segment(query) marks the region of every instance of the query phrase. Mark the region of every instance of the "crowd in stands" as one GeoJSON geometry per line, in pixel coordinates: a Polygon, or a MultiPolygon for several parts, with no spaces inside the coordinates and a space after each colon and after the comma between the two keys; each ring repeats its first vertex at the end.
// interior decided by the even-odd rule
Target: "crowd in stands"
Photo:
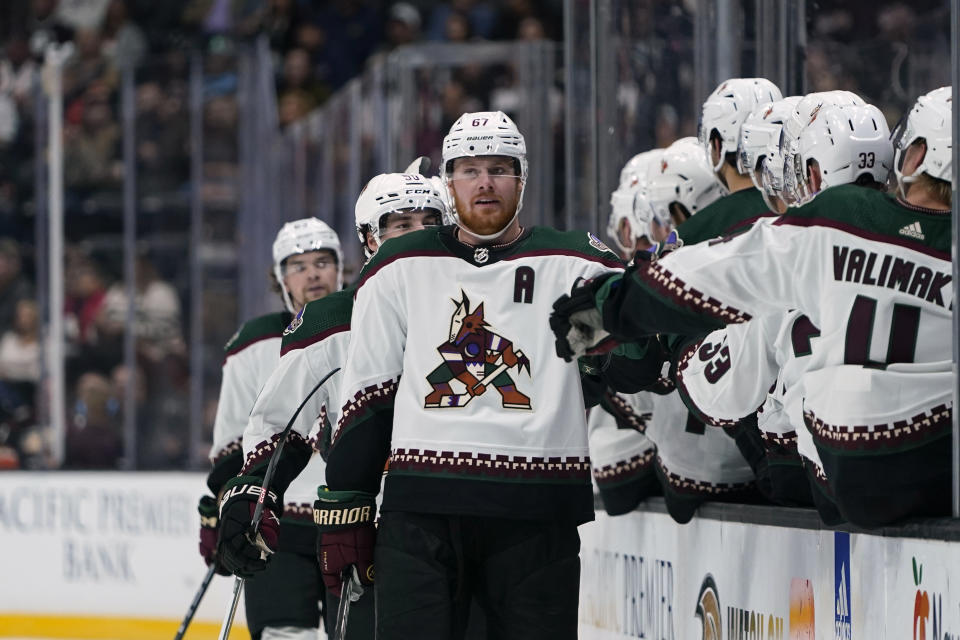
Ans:
{"type": "MultiPolygon", "coordinates": [[[[190,209],[189,51],[204,51],[204,137],[202,197],[209,234],[229,247],[236,234],[239,117],[237,51],[254,37],[266,33],[273,59],[279,124],[284,127],[319,107],[374,60],[412,43],[563,39],[563,0],[246,0],[11,0],[0,3],[0,468],[45,468],[51,466],[43,363],[44,274],[37,272],[44,259],[36,216],[46,198],[36,192],[37,154],[45,132],[36,93],[46,44],[72,41],[75,52],[64,68],[65,229],[68,455],[63,465],[74,468],[182,468],[204,455],[190,450],[187,440],[190,388],[188,342],[190,275],[185,257],[190,209]],[[133,461],[125,459],[122,434],[127,371],[122,348],[129,304],[123,276],[123,189],[125,177],[121,107],[122,73],[135,68],[135,105],[138,250],[134,301],[138,440],[133,461]]],[[[934,1],[874,3],[869,14],[841,0],[824,0],[810,21],[806,65],[809,90],[845,88],[860,92],[889,115],[902,112],[922,88],[946,83],[932,76],[943,68],[924,61],[948,60],[949,44],[942,33],[950,7],[934,1]]],[[[617,2],[619,36],[604,44],[616,50],[619,153],[624,161],[634,149],[661,147],[695,131],[698,106],[693,101],[693,2],[617,2]]],[[[442,76],[420,78],[425,112],[416,114],[417,149],[430,154],[458,114],[487,108],[514,113],[518,96],[514,69],[467,66],[442,76]]],[[[219,348],[239,324],[229,268],[212,273],[204,313],[206,399],[216,397],[219,348]]],[[[563,99],[558,88],[551,100],[557,176],[563,176],[563,99]]],[[[215,401],[203,405],[205,435],[211,430],[215,401]]],[[[752,40],[752,15],[745,13],[745,39],[752,40]]],[[[562,180],[557,180],[556,202],[563,200],[562,180]]]]}
{"type": "MultiPolygon", "coordinates": [[[[242,3],[225,0],[13,0],[0,5],[0,419],[0,468],[49,468],[52,464],[49,424],[43,330],[44,304],[43,248],[35,218],[46,197],[36,193],[37,153],[46,132],[37,90],[47,44],[71,42],[75,50],[64,67],[65,307],[68,432],[64,468],[184,468],[192,458],[187,439],[190,380],[186,345],[190,279],[184,252],[188,237],[190,184],[189,51],[204,53],[204,180],[200,188],[211,234],[230,242],[235,234],[238,170],[238,49],[257,35],[268,35],[275,73],[279,120],[283,126],[319,107],[374,57],[413,42],[561,38],[562,1],[484,0],[385,2],[374,0],[254,0],[242,3]],[[134,312],[137,444],[131,461],[123,445],[124,399],[128,376],[123,347],[129,304],[123,270],[123,189],[125,176],[121,103],[122,77],[129,68],[135,70],[137,242],[134,312]]],[[[210,342],[207,398],[216,398],[219,349],[238,324],[234,297],[226,293],[204,307],[205,342],[210,342]]],[[[208,438],[216,403],[213,399],[202,408],[208,438]]],[[[461,110],[456,88],[450,88],[450,113],[461,110]]],[[[231,276],[215,273],[214,283],[229,288],[231,276]]]]}

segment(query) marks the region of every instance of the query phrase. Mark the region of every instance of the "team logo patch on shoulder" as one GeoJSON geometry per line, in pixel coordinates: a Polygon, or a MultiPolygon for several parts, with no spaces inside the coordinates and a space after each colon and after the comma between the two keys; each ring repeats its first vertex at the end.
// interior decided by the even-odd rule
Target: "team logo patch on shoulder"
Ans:
{"type": "Polygon", "coordinates": [[[591,232],[587,232],[588,241],[590,245],[599,251],[606,252],[614,253],[611,249],[600,240],[596,235],[591,232]]]}
{"type": "Polygon", "coordinates": [[[228,340],[225,345],[223,349],[227,352],[239,337],[242,329],[238,329],[228,340]]]}
{"type": "Polygon", "coordinates": [[[293,333],[302,325],[303,321],[303,314],[306,307],[303,307],[298,313],[291,323],[284,329],[283,333],[284,337],[293,333]]]}

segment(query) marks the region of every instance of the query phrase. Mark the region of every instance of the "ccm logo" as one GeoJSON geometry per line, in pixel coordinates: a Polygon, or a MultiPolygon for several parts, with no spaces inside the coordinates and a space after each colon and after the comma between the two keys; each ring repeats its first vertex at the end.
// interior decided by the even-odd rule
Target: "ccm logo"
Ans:
{"type": "Polygon", "coordinates": [[[371,507],[368,506],[345,509],[326,509],[314,511],[314,520],[317,525],[322,526],[330,526],[352,524],[360,522],[369,522],[371,519],[371,507]]]}

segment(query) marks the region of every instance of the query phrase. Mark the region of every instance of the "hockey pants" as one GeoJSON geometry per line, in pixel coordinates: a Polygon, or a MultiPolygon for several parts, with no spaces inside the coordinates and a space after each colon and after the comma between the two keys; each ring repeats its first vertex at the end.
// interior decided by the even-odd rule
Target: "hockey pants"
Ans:
{"type": "Polygon", "coordinates": [[[381,515],[375,552],[377,640],[459,640],[465,637],[472,599],[476,600],[486,616],[486,637],[491,640],[572,640],[576,639],[579,589],[579,537],[575,523],[551,523],[493,518],[388,512],[381,515]]]}

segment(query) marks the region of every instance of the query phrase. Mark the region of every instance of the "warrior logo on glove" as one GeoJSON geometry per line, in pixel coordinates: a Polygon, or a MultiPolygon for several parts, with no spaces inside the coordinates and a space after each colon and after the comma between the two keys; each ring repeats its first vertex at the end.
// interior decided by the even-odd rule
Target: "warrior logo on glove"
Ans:
{"type": "Polygon", "coordinates": [[[502,406],[509,409],[531,410],[530,398],[518,390],[508,371],[514,368],[519,372],[525,370],[530,377],[530,361],[520,350],[516,350],[511,341],[491,331],[484,317],[484,306],[482,301],[471,310],[468,296],[461,290],[461,300],[452,300],[456,306],[451,322],[448,341],[436,347],[444,361],[426,377],[433,390],[425,398],[425,408],[465,407],[474,397],[482,395],[491,384],[501,396],[502,406]]]}

